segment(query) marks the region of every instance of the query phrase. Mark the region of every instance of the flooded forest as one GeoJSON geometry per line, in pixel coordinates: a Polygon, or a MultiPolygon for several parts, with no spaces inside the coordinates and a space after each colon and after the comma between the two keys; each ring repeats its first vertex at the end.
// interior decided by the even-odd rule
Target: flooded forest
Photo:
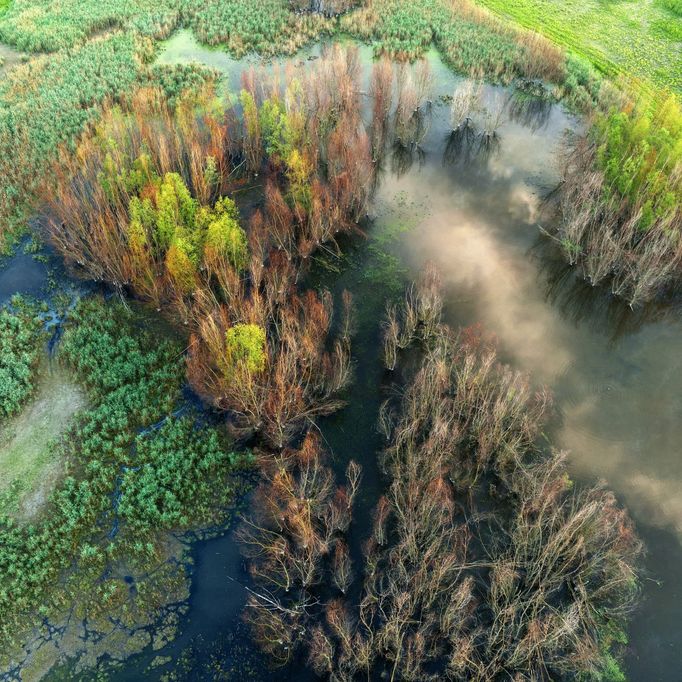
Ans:
{"type": "Polygon", "coordinates": [[[623,20],[619,9],[564,3],[565,31],[555,27],[554,1],[521,0],[506,14],[495,0],[200,0],[58,0],[0,0],[0,680],[229,681],[672,681],[680,679],[682,532],[682,241],[681,8],[666,0],[623,20]],[[636,63],[603,35],[651,30],[657,56],[636,63]],[[591,11],[594,34],[576,16],[591,11]]]}

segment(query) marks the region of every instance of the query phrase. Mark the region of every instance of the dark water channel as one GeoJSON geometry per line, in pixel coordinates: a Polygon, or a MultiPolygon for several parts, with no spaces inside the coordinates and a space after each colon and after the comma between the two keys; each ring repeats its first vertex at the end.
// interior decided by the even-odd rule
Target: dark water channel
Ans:
{"type": "MultiPolygon", "coordinates": [[[[314,267],[312,279],[339,294],[345,287],[353,293],[357,308],[357,333],[354,344],[355,377],[346,408],[320,425],[339,472],[352,457],[365,467],[360,507],[351,542],[357,552],[368,525],[367,513],[377,498],[382,485],[375,454],[382,444],[376,429],[377,412],[383,397],[379,325],[388,299],[397,296],[428,260],[438,263],[446,289],[446,315],[453,327],[478,324],[496,337],[503,359],[530,373],[535,383],[548,385],[555,395],[556,415],[547,434],[557,447],[570,450],[569,467],[574,478],[589,483],[603,478],[629,508],[648,547],[642,606],[633,620],[625,664],[630,680],[682,680],[682,590],[679,578],[682,567],[682,364],[680,311],[646,310],[634,313],[576,278],[538,228],[547,219],[540,210],[541,198],[559,182],[556,153],[565,130],[577,128],[577,122],[556,106],[539,119],[515,123],[507,110],[500,128],[499,153],[469,164],[443,164],[444,141],[450,129],[450,109],[437,98],[451,94],[461,80],[452,75],[434,54],[430,56],[434,73],[433,113],[430,131],[422,144],[424,155],[410,167],[386,163],[367,235],[345,242],[343,258],[314,267]]],[[[144,651],[110,674],[116,680],[159,679],[163,671],[176,670],[178,679],[310,680],[302,665],[272,673],[251,646],[239,616],[246,598],[244,565],[229,533],[193,544],[194,570],[190,603],[177,640],[158,652],[144,651]],[[148,669],[157,655],[171,658],[164,667],[148,669]]],[[[197,45],[188,33],[182,31],[169,41],[160,61],[170,62],[197,60],[224,71],[226,85],[235,93],[244,63],[197,45]]],[[[40,289],[41,265],[14,259],[0,274],[0,301],[7,291],[40,289]]],[[[485,88],[485,101],[492,109],[508,96],[503,89],[485,88]]],[[[72,679],[64,669],[51,675],[50,679],[72,679]]],[[[294,61],[306,62],[305,52],[294,61]]],[[[366,64],[371,52],[362,50],[366,64]]]]}

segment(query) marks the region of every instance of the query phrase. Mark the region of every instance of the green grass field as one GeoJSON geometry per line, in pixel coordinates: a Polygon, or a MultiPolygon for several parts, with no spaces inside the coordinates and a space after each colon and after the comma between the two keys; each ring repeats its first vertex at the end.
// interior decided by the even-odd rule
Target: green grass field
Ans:
{"type": "Polygon", "coordinates": [[[664,0],[475,0],[496,13],[526,27],[540,32],[559,44],[590,60],[601,71],[611,76],[625,73],[677,91],[682,92],[682,18],[666,8],[664,0]]]}

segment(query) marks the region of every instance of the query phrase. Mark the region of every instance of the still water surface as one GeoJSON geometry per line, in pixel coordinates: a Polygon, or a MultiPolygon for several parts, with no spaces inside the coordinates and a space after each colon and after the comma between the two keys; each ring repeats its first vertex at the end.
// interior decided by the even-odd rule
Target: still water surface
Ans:
{"type": "MultiPolygon", "coordinates": [[[[642,606],[633,620],[626,660],[627,675],[634,681],[682,680],[682,596],[679,579],[682,566],[682,363],[680,314],[647,309],[636,314],[577,279],[539,229],[549,218],[541,212],[541,198],[560,181],[557,154],[564,132],[580,125],[559,107],[552,107],[545,118],[530,127],[504,116],[499,152],[486,160],[453,166],[443,163],[444,140],[450,129],[448,105],[438,105],[439,95],[449,95],[460,81],[431,53],[434,82],[432,123],[423,145],[423,158],[399,174],[389,161],[383,173],[367,235],[344,244],[344,255],[332,271],[318,267],[311,277],[339,294],[345,288],[353,292],[358,308],[358,331],[354,346],[356,377],[346,409],[322,422],[322,431],[340,469],[350,457],[362,462],[365,472],[358,519],[351,541],[357,552],[368,520],[364,516],[378,496],[382,483],[374,458],[382,443],[375,429],[377,410],[382,399],[379,324],[388,298],[399,295],[405,283],[415,277],[427,260],[438,263],[446,289],[446,317],[454,327],[478,324],[497,338],[502,358],[553,390],[557,413],[546,434],[557,447],[570,450],[569,465],[573,477],[588,484],[603,478],[630,509],[648,549],[642,606]]],[[[244,568],[230,534],[194,545],[196,563],[189,611],[178,639],[164,650],[133,657],[114,677],[121,680],[156,679],[160,673],[146,668],[156,653],[187,661],[178,672],[178,679],[213,679],[209,661],[222,659],[234,674],[224,679],[301,680],[309,677],[300,667],[269,673],[247,641],[238,617],[245,599],[244,568]]],[[[244,64],[221,52],[199,46],[187,31],[171,37],[159,60],[165,63],[198,61],[223,71],[225,86],[235,93],[244,64]]],[[[486,88],[485,99],[491,106],[508,96],[501,88],[486,88]]],[[[296,57],[298,63],[319,52],[318,47],[296,57]]],[[[368,66],[372,53],[363,47],[363,61],[368,66]]]]}

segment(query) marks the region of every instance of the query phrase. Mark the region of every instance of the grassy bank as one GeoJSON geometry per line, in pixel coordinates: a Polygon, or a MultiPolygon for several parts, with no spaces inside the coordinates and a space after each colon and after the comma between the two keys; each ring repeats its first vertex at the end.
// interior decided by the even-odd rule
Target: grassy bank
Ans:
{"type": "Polygon", "coordinates": [[[682,91],[682,68],[680,62],[680,42],[682,38],[682,18],[674,12],[675,3],[664,0],[605,2],[598,0],[476,0],[480,4],[525,27],[540,32],[558,44],[587,59],[604,74],[613,77],[623,74],[651,82],[657,86],[682,91]]]}

